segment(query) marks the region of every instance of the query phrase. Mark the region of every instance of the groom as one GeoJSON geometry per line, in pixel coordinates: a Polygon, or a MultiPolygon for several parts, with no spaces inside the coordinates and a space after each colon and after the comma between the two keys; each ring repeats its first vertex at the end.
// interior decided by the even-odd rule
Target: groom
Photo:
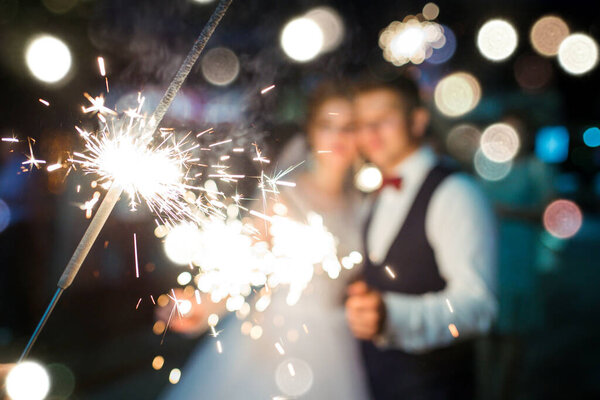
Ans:
{"type": "Polygon", "coordinates": [[[367,254],[363,280],[349,286],[346,307],[347,320],[353,335],[360,340],[371,391],[375,399],[468,399],[474,397],[474,350],[471,338],[488,330],[496,314],[497,306],[494,289],[496,246],[494,219],[487,201],[472,180],[446,166],[423,141],[430,116],[420,101],[418,86],[412,81],[404,78],[391,83],[366,82],[357,88],[355,99],[358,141],[365,156],[382,170],[384,180],[364,230],[364,247],[367,254]]]}

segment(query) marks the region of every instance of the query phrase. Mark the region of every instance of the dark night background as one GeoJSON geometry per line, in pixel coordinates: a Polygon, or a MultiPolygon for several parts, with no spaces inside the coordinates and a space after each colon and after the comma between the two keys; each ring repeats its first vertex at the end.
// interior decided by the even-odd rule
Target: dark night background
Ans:
{"type": "MultiPolygon", "coordinates": [[[[569,158],[555,167],[555,196],[575,200],[584,212],[584,226],[573,239],[546,243],[552,258],[552,266],[533,275],[530,294],[518,300],[527,306],[534,303],[538,321],[525,328],[495,333],[481,343],[480,366],[482,398],[591,398],[600,395],[599,311],[600,201],[600,148],[585,147],[581,136],[586,127],[600,125],[600,66],[580,78],[566,74],[554,58],[546,60],[552,68],[550,81],[538,90],[522,90],[515,78],[514,63],[521,58],[535,54],[527,37],[532,24],[545,13],[562,16],[573,32],[584,32],[600,41],[599,3],[595,1],[526,0],[516,1],[437,0],[441,11],[437,21],[451,28],[457,36],[457,51],[447,63],[396,68],[385,62],[377,45],[379,32],[392,21],[420,12],[426,1],[365,1],[236,0],[206,47],[227,46],[239,56],[241,69],[237,80],[226,88],[209,85],[197,65],[181,91],[189,100],[188,109],[175,106],[162,125],[198,130],[218,124],[217,135],[232,136],[241,146],[257,141],[273,159],[286,140],[301,128],[303,102],[307,92],[323,77],[356,76],[365,72],[390,77],[406,70],[416,75],[430,96],[438,79],[453,71],[468,70],[480,80],[484,96],[477,109],[456,121],[434,113],[432,135],[443,147],[445,133],[460,120],[483,126],[497,121],[511,111],[525,117],[532,134],[541,126],[566,126],[570,135],[569,158]],[[346,33],[340,48],[303,65],[289,60],[279,45],[281,27],[292,18],[322,4],[336,9],[344,20],[346,33]],[[506,62],[492,63],[482,58],[475,45],[476,30],[487,20],[498,17],[511,21],[520,33],[517,51],[506,62]],[[267,96],[260,96],[260,89],[275,83],[277,87],[267,96]],[[503,352],[507,341],[516,352],[503,352]]],[[[164,89],[217,3],[199,4],[189,0],[72,0],[73,6],[63,13],[51,12],[42,1],[0,0],[0,136],[34,137],[36,156],[51,161],[80,146],[73,125],[90,124],[91,117],[81,115],[82,92],[103,93],[104,82],[98,73],[97,56],[105,57],[111,90],[106,99],[110,108],[126,93],[164,89]],[[56,35],[69,45],[73,58],[72,72],[62,85],[45,85],[33,79],[26,69],[23,53],[27,41],[38,32],[56,35]],[[38,102],[38,97],[51,101],[48,109],[38,102]]],[[[149,294],[157,296],[176,284],[177,269],[165,258],[160,240],[153,236],[154,222],[148,213],[129,214],[123,200],[99,237],[72,288],[66,292],[32,352],[32,357],[47,364],[53,377],[52,399],[152,399],[160,393],[172,368],[181,367],[198,341],[167,332],[165,343],[152,330],[154,319],[149,294]],[[142,279],[134,279],[132,233],[138,234],[142,279]],[[150,363],[157,353],[165,357],[165,366],[157,372],[150,363]],[[145,297],[136,311],[135,307],[139,298],[145,297]]],[[[28,150],[26,140],[16,144],[0,143],[0,197],[11,207],[11,223],[0,234],[0,363],[16,360],[52,294],[58,277],[88,223],[75,204],[91,197],[90,179],[80,174],[48,173],[43,169],[21,174],[19,168],[28,150]]],[[[251,165],[241,158],[238,165],[251,165]]],[[[522,279],[517,273],[509,279],[522,279]]]]}

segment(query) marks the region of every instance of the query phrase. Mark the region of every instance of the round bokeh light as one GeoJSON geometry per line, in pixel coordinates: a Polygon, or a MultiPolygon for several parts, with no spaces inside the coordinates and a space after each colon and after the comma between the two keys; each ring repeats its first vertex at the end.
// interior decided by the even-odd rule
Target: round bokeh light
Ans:
{"type": "Polygon", "coordinates": [[[310,18],[305,17],[301,17],[292,20],[286,24],[282,31],[280,39],[281,45],[285,53],[292,59],[299,62],[306,62],[312,60],[320,53],[323,48],[324,42],[324,36],[322,31],[318,24],[310,18]]]}
{"type": "Polygon", "coordinates": [[[486,128],[483,133],[481,139],[481,150],[489,160],[498,163],[504,163],[514,158],[518,151],[520,146],[520,142],[519,137],[515,129],[506,123],[496,123],[486,128]]]}
{"type": "Polygon", "coordinates": [[[554,236],[562,239],[569,238],[575,235],[581,227],[583,219],[582,213],[578,206],[573,202],[568,200],[560,199],[549,204],[545,210],[543,217],[544,226],[547,231],[554,236]]]}
{"type": "Polygon", "coordinates": [[[6,391],[12,400],[41,400],[45,398],[48,393],[50,386],[50,379],[48,373],[40,364],[30,361],[26,361],[18,364],[11,370],[6,378],[6,391]]]}
{"type": "Polygon", "coordinates": [[[501,61],[507,59],[515,50],[517,46],[518,40],[517,30],[507,21],[499,19],[487,21],[480,29],[477,36],[477,46],[484,57],[493,61],[501,61]]]}
{"type": "Polygon", "coordinates": [[[557,16],[550,15],[542,17],[535,22],[530,32],[530,38],[532,46],[540,55],[549,56],[553,56],[557,54],[561,43],[569,34],[569,27],[563,19],[557,16]]]}
{"type": "Polygon", "coordinates": [[[591,37],[584,34],[579,33],[571,35],[564,39],[560,45],[558,52],[558,61],[562,68],[568,73],[575,75],[580,75],[591,71],[596,65],[598,61],[598,46],[595,40],[591,37]]]}
{"type": "Polygon", "coordinates": [[[43,82],[50,83],[55,83],[63,79],[70,70],[72,61],[70,51],[66,44],[58,38],[48,35],[44,35],[33,39],[27,47],[25,57],[27,66],[35,78],[43,82]]]}
{"type": "Polygon", "coordinates": [[[481,99],[481,87],[478,81],[473,75],[463,72],[457,72],[447,76],[438,82],[435,88],[434,95],[434,101],[436,106],[441,113],[450,117],[457,117],[466,114],[475,108],[481,99]]]}
{"type": "Polygon", "coordinates": [[[221,86],[226,86],[233,82],[238,76],[240,68],[240,64],[237,55],[231,50],[226,48],[220,47],[209,50],[201,60],[201,69],[203,75],[207,81],[214,85],[221,86]]]}
{"type": "Polygon", "coordinates": [[[303,360],[296,358],[290,358],[279,364],[275,373],[275,378],[278,388],[286,395],[296,397],[304,395],[313,386],[314,376],[311,367],[303,360]]]}

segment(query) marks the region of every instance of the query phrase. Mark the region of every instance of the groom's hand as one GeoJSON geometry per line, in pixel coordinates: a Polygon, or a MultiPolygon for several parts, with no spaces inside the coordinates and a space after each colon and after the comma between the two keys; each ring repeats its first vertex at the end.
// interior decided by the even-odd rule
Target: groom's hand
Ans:
{"type": "Polygon", "coordinates": [[[347,290],[348,298],[346,302],[346,315],[349,325],[351,331],[356,338],[363,340],[372,340],[381,332],[383,325],[385,313],[385,307],[380,292],[374,290],[368,287],[366,283],[361,280],[350,285],[347,290]]]}

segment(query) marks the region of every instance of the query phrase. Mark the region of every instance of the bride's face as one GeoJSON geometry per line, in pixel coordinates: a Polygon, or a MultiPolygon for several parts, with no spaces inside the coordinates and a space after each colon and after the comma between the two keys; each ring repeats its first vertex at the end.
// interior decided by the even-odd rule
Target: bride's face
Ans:
{"type": "Polygon", "coordinates": [[[349,168],[357,156],[357,151],[352,103],[344,98],[331,98],[323,103],[314,115],[313,120],[309,126],[309,136],[314,157],[319,163],[328,168],[344,169],[349,168]]]}

